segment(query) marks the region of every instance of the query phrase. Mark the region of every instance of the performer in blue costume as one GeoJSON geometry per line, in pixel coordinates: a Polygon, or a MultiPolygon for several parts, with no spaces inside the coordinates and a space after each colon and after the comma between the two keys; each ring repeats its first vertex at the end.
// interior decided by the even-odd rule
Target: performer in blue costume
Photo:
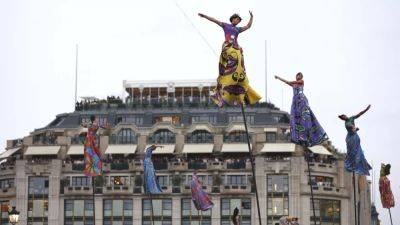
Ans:
{"type": "Polygon", "coordinates": [[[304,85],[303,74],[300,72],[296,74],[296,81],[288,81],[276,75],[275,78],[280,80],[293,88],[293,96],[290,117],[291,141],[299,145],[306,147],[311,147],[320,143],[327,139],[327,134],[319,123],[316,117],[310,107],[307,99],[303,92],[304,85]]]}
{"type": "Polygon", "coordinates": [[[161,146],[152,145],[146,149],[145,157],[144,162],[144,172],[145,188],[145,192],[147,193],[154,194],[158,194],[162,193],[162,191],[157,179],[155,172],[154,166],[151,159],[152,153],[157,147],[163,147],[161,146]]]}
{"type": "Polygon", "coordinates": [[[343,114],[338,117],[345,121],[345,127],[347,131],[346,141],[347,149],[347,155],[345,161],[345,166],[346,170],[350,172],[354,172],[361,175],[369,175],[369,172],[372,168],[367,161],[362,150],[360,142],[360,138],[357,132],[360,129],[355,126],[355,119],[357,119],[366,112],[370,109],[370,104],[366,109],[354,116],[349,117],[343,114]]]}

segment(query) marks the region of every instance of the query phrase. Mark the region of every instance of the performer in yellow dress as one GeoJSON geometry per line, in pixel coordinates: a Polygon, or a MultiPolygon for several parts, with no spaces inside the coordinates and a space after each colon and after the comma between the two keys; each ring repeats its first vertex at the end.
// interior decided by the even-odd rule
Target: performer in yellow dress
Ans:
{"type": "Polygon", "coordinates": [[[237,41],[239,33],[246,31],[251,27],[253,19],[253,15],[250,11],[250,19],[247,25],[243,27],[239,27],[237,26],[242,20],[238,14],[235,14],[230,17],[230,23],[224,23],[206,15],[199,13],[199,16],[215,23],[222,27],[225,35],[225,40],[222,46],[222,50],[219,63],[219,76],[217,80],[218,85],[213,96],[213,99],[216,104],[221,107],[227,104],[230,105],[237,105],[245,103],[254,104],[262,98],[249,86],[249,81],[246,74],[243,56],[243,51],[237,41]]]}

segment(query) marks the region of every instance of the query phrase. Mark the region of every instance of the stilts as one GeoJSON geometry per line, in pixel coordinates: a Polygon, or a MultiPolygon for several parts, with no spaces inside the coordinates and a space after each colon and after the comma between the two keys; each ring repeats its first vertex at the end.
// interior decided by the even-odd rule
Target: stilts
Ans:
{"type": "Polygon", "coordinates": [[[317,224],[316,219],[315,207],[314,198],[312,183],[310,182],[312,182],[311,177],[310,164],[309,160],[310,162],[310,153],[307,153],[306,156],[307,165],[308,169],[308,175],[309,179],[310,191],[312,206],[313,215],[314,225],[316,225],[317,224]]]}

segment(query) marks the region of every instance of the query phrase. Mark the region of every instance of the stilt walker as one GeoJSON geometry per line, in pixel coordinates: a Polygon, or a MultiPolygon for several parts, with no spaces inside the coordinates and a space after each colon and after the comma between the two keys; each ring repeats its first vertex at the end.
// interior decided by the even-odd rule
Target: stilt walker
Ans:
{"type": "MultiPolygon", "coordinates": [[[[274,77],[287,84],[293,88],[293,96],[290,115],[290,123],[291,141],[296,144],[301,145],[304,149],[320,144],[324,141],[328,139],[326,133],[322,127],[319,123],[316,117],[310,107],[307,99],[303,92],[304,82],[303,78],[303,74],[300,72],[296,74],[296,81],[288,81],[278,76],[274,77]]],[[[308,170],[308,176],[310,188],[311,201],[314,221],[314,225],[317,225],[316,218],[314,200],[314,196],[312,184],[311,175],[310,164],[311,156],[308,150],[305,154],[308,170]]]]}
{"type": "Polygon", "coordinates": [[[230,23],[224,23],[206,15],[199,13],[199,16],[217,24],[223,29],[225,36],[225,40],[222,46],[222,50],[219,63],[219,75],[217,81],[217,87],[214,91],[216,92],[212,97],[214,102],[220,107],[227,105],[236,106],[241,106],[242,113],[245,127],[249,152],[249,158],[250,158],[256,194],[257,208],[259,225],[262,225],[260,210],[254,163],[254,158],[251,149],[244,107],[244,103],[254,104],[262,98],[249,86],[249,81],[246,74],[243,56],[243,51],[237,41],[238,35],[251,27],[253,19],[253,15],[250,11],[250,19],[247,25],[242,27],[237,26],[242,20],[238,14],[235,14],[230,17],[230,23]]]}
{"type": "Polygon", "coordinates": [[[84,155],[85,163],[84,174],[88,177],[92,177],[92,183],[93,195],[92,193],[93,201],[93,215],[94,225],[96,220],[95,213],[95,176],[101,176],[102,170],[102,163],[100,155],[99,144],[97,136],[97,132],[99,128],[98,120],[93,114],[90,118],[91,123],[88,125],[85,124],[84,126],[88,127],[88,130],[84,144],[84,155]]]}
{"type": "Polygon", "coordinates": [[[154,219],[152,195],[154,194],[158,194],[162,193],[162,191],[157,179],[155,172],[154,166],[151,159],[152,153],[157,147],[163,148],[160,146],[152,145],[146,149],[144,163],[144,179],[145,193],[149,194],[151,209],[151,220],[153,225],[154,225],[154,219]]]}
{"type": "Polygon", "coordinates": [[[202,188],[202,186],[199,181],[196,173],[193,173],[192,178],[191,182],[190,180],[190,185],[192,197],[192,201],[198,213],[198,217],[200,218],[200,224],[202,224],[202,211],[206,211],[211,209],[214,205],[209,196],[202,188]],[[201,216],[200,214],[201,211],[201,216]]]}
{"type": "Polygon", "coordinates": [[[360,142],[360,138],[357,133],[359,129],[355,125],[355,119],[357,119],[366,112],[370,109],[370,104],[366,109],[354,116],[349,117],[343,114],[338,117],[344,121],[345,121],[345,127],[347,131],[346,142],[347,149],[347,153],[345,161],[345,169],[349,172],[353,172],[353,186],[354,202],[355,224],[357,224],[357,210],[356,191],[355,176],[356,174],[364,176],[369,176],[369,170],[373,169],[369,164],[365,158],[360,142]]]}
{"type": "Polygon", "coordinates": [[[379,188],[381,201],[383,208],[387,208],[389,212],[390,219],[391,225],[393,225],[391,212],[390,209],[395,206],[395,202],[393,194],[391,189],[390,182],[390,181],[387,176],[390,174],[391,165],[389,164],[382,164],[381,166],[379,184],[379,188]]]}

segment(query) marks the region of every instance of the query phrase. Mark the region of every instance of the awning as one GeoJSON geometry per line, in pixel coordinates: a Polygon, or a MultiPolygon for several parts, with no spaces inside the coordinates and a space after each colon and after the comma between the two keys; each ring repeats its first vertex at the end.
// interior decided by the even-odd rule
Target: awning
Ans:
{"type": "Polygon", "coordinates": [[[321,145],[317,145],[309,148],[313,153],[317,154],[328,155],[332,155],[332,153],[325,148],[325,147],[321,145]]]}
{"type": "Polygon", "coordinates": [[[105,153],[106,154],[134,154],[136,152],[137,146],[138,145],[126,144],[124,145],[109,145],[106,150],[105,153]]]}
{"type": "Polygon", "coordinates": [[[82,145],[71,145],[67,153],[67,155],[83,155],[84,153],[84,146],[82,145]]]}
{"type": "MultiPolygon", "coordinates": [[[[230,144],[224,143],[222,146],[221,152],[226,153],[242,153],[249,152],[248,145],[249,144],[241,143],[228,143],[230,144]]],[[[252,146],[251,147],[252,149],[252,146]]]]}
{"type": "Polygon", "coordinates": [[[269,128],[264,128],[264,132],[278,132],[278,128],[274,127],[267,127],[269,128]]]}
{"type": "Polygon", "coordinates": [[[212,144],[185,144],[183,148],[182,154],[183,153],[197,154],[208,153],[212,153],[213,151],[214,145],[212,144]]]}
{"type": "MultiPolygon", "coordinates": [[[[158,146],[163,146],[163,148],[158,148],[152,152],[154,153],[152,154],[173,154],[175,150],[175,144],[154,144],[158,146]]],[[[147,145],[145,150],[149,147],[152,145],[147,145]]]]}
{"type": "Polygon", "coordinates": [[[295,144],[291,143],[264,143],[264,145],[260,152],[263,153],[290,153],[295,152],[295,144]]]}
{"type": "Polygon", "coordinates": [[[58,154],[59,150],[60,150],[61,146],[29,146],[26,151],[25,154],[26,155],[54,155],[58,154]]]}
{"type": "Polygon", "coordinates": [[[197,130],[205,130],[210,133],[212,133],[212,132],[208,125],[202,124],[193,124],[187,132],[190,133],[191,133],[197,130]]]}
{"type": "Polygon", "coordinates": [[[16,148],[9,149],[4,152],[0,154],[0,159],[2,159],[7,158],[11,156],[16,152],[21,149],[20,148],[20,147],[16,148]]]}

